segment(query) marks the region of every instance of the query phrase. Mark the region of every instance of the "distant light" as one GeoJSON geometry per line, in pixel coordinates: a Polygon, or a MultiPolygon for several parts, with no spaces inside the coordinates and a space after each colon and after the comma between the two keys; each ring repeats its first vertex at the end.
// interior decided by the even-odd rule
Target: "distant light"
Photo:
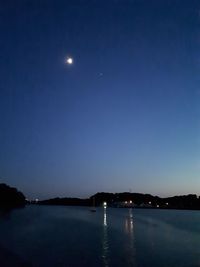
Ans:
{"type": "Polygon", "coordinates": [[[37,198],[36,197],[35,202],[38,202],[40,200],[37,198]]]}
{"type": "Polygon", "coordinates": [[[150,206],[151,205],[151,201],[149,201],[150,206]]]}
{"type": "Polygon", "coordinates": [[[69,57],[67,57],[66,62],[68,65],[74,64],[73,63],[73,58],[69,57]]]}
{"type": "Polygon", "coordinates": [[[159,208],[159,205],[157,205],[157,208],[159,208]]]}
{"type": "Polygon", "coordinates": [[[106,208],[107,206],[107,202],[103,202],[103,207],[106,208]]]}
{"type": "Polygon", "coordinates": [[[165,204],[168,205],[168,203],[165,204]]]}
{"type": "Polygon", "coordinates": [[[127,201],[125,201],[125,204],[127,204],[127,201]]]}
{"type": "Polygon", "coordinates": [[[132,200],[130,200],[130,204],[132,204],[132,200]]]}

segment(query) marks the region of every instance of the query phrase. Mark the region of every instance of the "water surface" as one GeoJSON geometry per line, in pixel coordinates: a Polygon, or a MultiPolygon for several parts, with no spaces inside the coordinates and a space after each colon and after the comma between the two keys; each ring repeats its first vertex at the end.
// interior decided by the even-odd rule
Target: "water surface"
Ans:
{"type": "Polygon", "coordinates": [[[96,213],[90,212],[88,208],[84,207],[40,206],[27,206],[26,208],[15,210],[8,214],[0,214],[0,267],[9,266],[15,267],[22,266],[42,267],[46,266],[51,267],[98,266],[112,267],[123,266],[150,267],[150,266],[159,267],[195,267],[200,266],[200,211],[157,210],[137,209],[98,208],[96,213]]]}

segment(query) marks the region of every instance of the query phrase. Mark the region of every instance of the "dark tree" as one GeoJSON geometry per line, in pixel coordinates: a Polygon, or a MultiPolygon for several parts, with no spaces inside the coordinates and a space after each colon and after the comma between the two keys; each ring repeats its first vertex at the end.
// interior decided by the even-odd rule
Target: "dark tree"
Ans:
{"type": "Polygon", "coordinates": [[[0,183],[0,207],[7,207],[9,208],[23,206],[25,205],[25,199],[24,195],[15,188],[14,188],[2,183],[1,185],[0,183]]]}

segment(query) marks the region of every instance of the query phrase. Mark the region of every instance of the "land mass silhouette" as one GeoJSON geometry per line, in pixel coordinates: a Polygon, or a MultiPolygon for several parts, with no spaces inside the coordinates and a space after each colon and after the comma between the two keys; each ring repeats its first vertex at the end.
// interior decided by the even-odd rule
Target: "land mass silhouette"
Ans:
{"type": "Polygon", "coordinates": [[[70,197],[58,198],[60,197],[38,201],[33,201],[27,202],[23,193],[19,191],[15,188],[7,185],[1,182],[0,187],[0,208],[9,208],[22,207],[26,204],[51,205],[81,206],[92,206],[95,202],[95,206],[101,206],[106,203],[107,206],[114,207],[128,208],[132,207],[137,208],[152,208],[175,209],[181,209],[200,210],[200,197],[195,194],[182,195],[164,198],[163,198],[149,194],[124,192],[122,193],[113,193],[99,192],[95,194],[88,198],[83,199],[79,198],[68,198],[70,197]]]}
{"type": "Polygon", "coordinates": [[[154,208],[177,209],[195,209],[200,210],[200,197],[194,194],[185,195],[162,198],[157,196],[149,195],[151,194],[135,193],[124,192],[122,193],[110,193],[100,192],[86,199],[74,198],[56,198],[39,201],[38,200],[37,204],[42,205],[60,205],[83,206],[92,206],[95,199],[95,206],[102,206],[105,201],[107,206],[114,207],[121,207],[150,208],[154,208]]]}
{"type": "Polygon", "coordinates": [[[26,202],[25,197],[22,193],[15,188],[13,187],[11,187],[3,183],[1,183],[0,186],[0,208],[8,208],[22,207],[24,206],[26,202]]]}

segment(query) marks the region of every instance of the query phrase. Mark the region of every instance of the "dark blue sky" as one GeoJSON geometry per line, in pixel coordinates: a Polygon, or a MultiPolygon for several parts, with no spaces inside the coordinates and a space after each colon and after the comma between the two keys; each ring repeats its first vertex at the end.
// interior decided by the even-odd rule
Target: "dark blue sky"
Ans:
{"type": "Polygon", "coordinates": [[[123,191],[144,192],[165,196],[177,194],[194,193],[200,194],[200,159],[199,146],[200,142],[199,119],[200,112],[199,65],[200,37],[199,33],[200,19],[200,2],[191,0],[176,0],[84,1],[37,1],[37,0],[1,1],[0,10],[0,175],[2,181],[17,187],[24,192],[26,196],[42,198],[60,196],[75,196],[84,197],[99,191],[119,192],[123,191]],[[65,56],[73,56],[74,64],[70,66],[65,65],[65,56]]]}

